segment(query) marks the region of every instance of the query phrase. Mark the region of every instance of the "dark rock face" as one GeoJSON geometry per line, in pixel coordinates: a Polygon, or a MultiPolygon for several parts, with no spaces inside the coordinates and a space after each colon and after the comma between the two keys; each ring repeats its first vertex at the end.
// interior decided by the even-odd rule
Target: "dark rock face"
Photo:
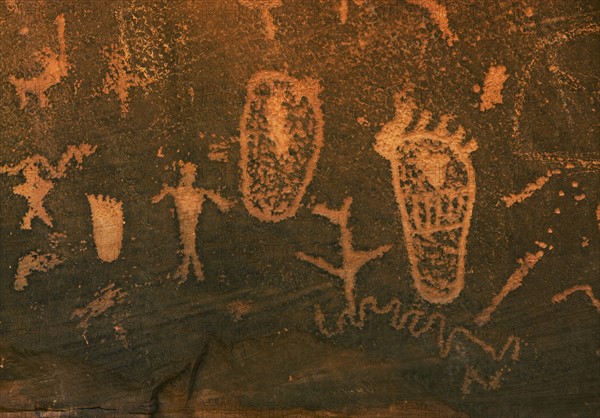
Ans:
{"type": "Polygon", "coordinates": [[[442,0],[150,0],[92,2],[33,0],[0,1],[0,406],[2,416],[350,416],[593,417],[600,411],[600,144],[598,135],[600,10],[596,1],[453,2],[442,0]]]}

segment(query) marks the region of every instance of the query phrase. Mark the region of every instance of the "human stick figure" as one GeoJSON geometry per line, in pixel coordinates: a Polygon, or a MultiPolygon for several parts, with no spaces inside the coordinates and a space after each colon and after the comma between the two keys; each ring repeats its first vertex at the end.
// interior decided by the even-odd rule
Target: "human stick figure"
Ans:
{"type": "Polygon", "coordinates": [[[175,275],[181,284],[187,280],[189,273],[189,265],[193,265],[195,277],[199,282],[204,280],[202,264],[197,254],[196,243],[196,231],[198,219],[202,212],[203,205],[207,198],[213,202],[221,212],[227,212],[234,203],[224,198],[214,191],[194,186],[198,167],[192,163],[180,161],[178,163],[181,178],[176,188],[165,184],[160,193],[152,198],[152,203],[160,203],[168,194],[173,197],[178,217],[182,248],[180,252],[183,256],[183,259],[175,275]]]}
{"type": "Polygon", "coordinates": [[[24,159],[16,165],[0,165],[0,173],[15,176],[20,173],[25,179],[25,182],[12,188],[15,195],[23,196],[27,201],[29,208],[22,221],[21,229],[30,230],[33,219],[38,218],[45,223],[49,228],[53,226],[52,218],[47,212],[44,206],[44,201],[46,197],[54,187],[54,180],[65,177],[67,169],[72,159],[77,163],[76,167],[80,168],[84,157],[89,156],[95,152],[96,147],[88,144],[83,144],[79,146],[69,146],[55,167],[44,156],[36,155],[31,156],[24,159]]]}
{"type": "Polygon", "coordinates": [[[376,249],[367,251],[356,250],[354,247],[352,230],[348,225],[350,217],[350,209],[353,199],[349,197],[344,200],[343,206],[339,209],[332,209],[321,203],[313,208],[313,214],[327,218],[331,223],[339,226],[340,232],[339,245],[341,249],[342,261],[342,267],[337,267],[320,257],[316,257],[300,252],[296,252],[296,257],[301,260],[310,263],[328,273],[341,279],[344,285],[344,292],[347,304],[345,309],[340,316],[340,320],[337,327],[341,329],[345,316],[354,321],[357,313],[357,305],[355,296],[356,278],[359,271],[369,262],[383,256],[391,249],[391,245],[385,245],[381,246],[376,249]]]}

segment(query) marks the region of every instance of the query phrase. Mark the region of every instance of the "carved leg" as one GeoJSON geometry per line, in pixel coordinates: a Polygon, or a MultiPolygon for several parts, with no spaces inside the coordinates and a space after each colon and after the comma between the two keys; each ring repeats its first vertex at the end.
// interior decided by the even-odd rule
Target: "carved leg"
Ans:
{"type": "Polygon", "coordinates": [[[204,281],[204,277],[202,265],[197,255],[193,255],[195,256],[192,256],[192,261],[196,278],[199,281],[204,281]]]}
{"type": "Polygon", "coordinates": [[[186,282],[188,277],[190,263],[190,259],[188,256],[184,256],[184,258],[182,262],[178,268],[174,276],[176,280],[177,279],[178,279],[180,284],[186,282]]]}

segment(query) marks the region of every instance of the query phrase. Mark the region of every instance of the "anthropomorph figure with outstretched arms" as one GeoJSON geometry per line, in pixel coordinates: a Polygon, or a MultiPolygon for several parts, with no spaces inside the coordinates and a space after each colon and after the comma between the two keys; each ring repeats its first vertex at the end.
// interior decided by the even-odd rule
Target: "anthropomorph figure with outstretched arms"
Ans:
{"type": "Polygon", "coordinates": [[[152,203],[159,203],[169,194],[174,200],[179,223],[183,260],[175,276],[181,283],[186,281],[188,277],[190,264],[193,265],[195,275],[198,281],[204,280],[203,268],[196,249],[196,230],[199,216],[201,215],[204,203],[207,198],[213,202],[222,212],[228,211],[233,203],[211,190],[200,188],[194,186],[198,167],[192,163],[180,161],[178,163],[181,178],[176,188],[165,184],[160,193],[152,198],[152,203]]]}
{"type": "Polygon", "coordinates": [[[95,152],[96,147],[88,144],[82,144],[78,146],[68,146],[66,151],[61,157],[55,167],[43,156],[37,154],[26,158],[14,165],[0,165],[0,174],[6,174],[10,176],[16,176],[20,174],[24,177],[25,182],[13,187],[13,194],[24,197],[27,201],[29,208],[22,221],[21,228],[27,230],[31,230],[33,219],[38,218],[51,228],[53,225],[52,217],[48,214],[44,206],[44,201],[46,197],[54,187],[54,180],[65,177],[67,169],[72,161],[75,160],[76,167],[80,168],[84,158],[89,156],[95,152]]]}

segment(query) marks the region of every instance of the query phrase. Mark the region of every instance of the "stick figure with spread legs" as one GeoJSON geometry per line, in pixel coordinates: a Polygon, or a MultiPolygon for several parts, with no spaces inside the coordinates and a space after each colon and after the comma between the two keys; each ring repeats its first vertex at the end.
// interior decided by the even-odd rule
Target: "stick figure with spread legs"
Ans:
{"type": "Polygon", "coordinates": [[[195,275],[198,281],[204,281],[202,264],[197,254],[196,243],[196,231],[198,219],[202,212],[203,205],[207,198],[213,202],[221,212],[226,212],[232,207],[233,203],[211,190],[200,188],[194,186],[197,172],[197,165],[179,160],[178,164],[181,178],[176,188],[164,184],[161,192],[152,198],[152,203],[160,203],[168,194],[173,197],[179,221],[182,248],[180,252],[183,256],[183,260],[177,270],[175,277],[181,283],[186,281],[188,277],[190,264],[193,265],[195,275]]]}
{"type": "Polygon", "coordinates": [[[22,220],[21,228],[25,230],[32,230],[32,222],[36,217],[49,227],[53,227],[53,220],[44,207],[44,202],[48,194],[53,190],[55,180],[64,178],[70,163],[74,160],[77,168],[81,168],[83,158],[95,153],[96,147],[88,144],[83,144],[78,146],[69,146],[55,167],[43,156],[37,154],[24,159],[16,165],[0,165],[0,174],[6,174],[10,176],[16,176],[20,174],[26,180],[13,188],[13,193],[26,198],[29,208],[22,220]]]}

